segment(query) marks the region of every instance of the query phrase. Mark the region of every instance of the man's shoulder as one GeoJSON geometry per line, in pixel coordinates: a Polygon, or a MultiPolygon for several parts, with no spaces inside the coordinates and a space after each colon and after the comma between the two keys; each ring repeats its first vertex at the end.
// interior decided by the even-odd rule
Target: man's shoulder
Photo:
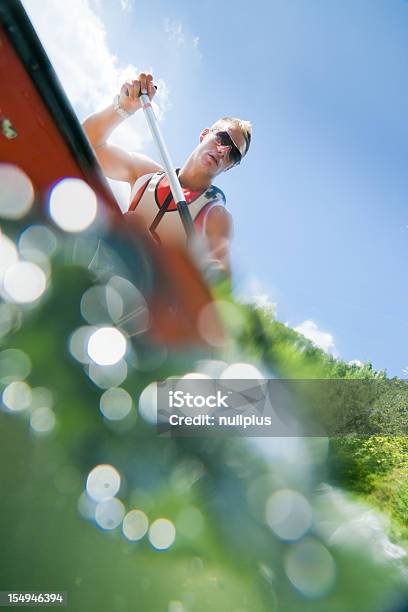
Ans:
{"type": "Polygon", "coordinates": [[[210,185],[210,186],[205,192],[205,197],[210,201],[212,201],[223,204],[225,207],[226,203],[226,197],[224,193],[221,189],[214,185],[210,185]]]}

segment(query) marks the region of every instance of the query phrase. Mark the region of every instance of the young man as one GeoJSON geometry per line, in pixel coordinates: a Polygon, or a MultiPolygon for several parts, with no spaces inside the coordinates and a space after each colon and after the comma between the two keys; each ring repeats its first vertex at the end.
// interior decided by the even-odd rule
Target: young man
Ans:
{"type": "MultiPolygon", "coordinates": [[[[232,219],[225,207],[225,197],[221,190],[211,184],[216,176],[238,164],[248,151],[251,139],[251,123],[236,118],[224,117],[216,122],[211,128],[205,128],[200,135],[200,141],[178,172],[178,177],[197,230],[206,237],[211,257],[219,262],[226,273],[230,274],[229,245],[232,233],[232,219]]],[[[137,153],[131,153],[107,143],[110,134],[122,121],[141,108],[140,92],[147,92],[151,101],[155,94],[152,74],[141,73],[136,80],[123,85],[119,94],[108,108],[91,116],[84,121],[83,127],[96,153],[98,159],[107,177],[129,183],[132,189],[128,214],[138,216],[149,229],[170,193],[168,182],[161,166],[147,156],[137,153]]],[[[160,242],[185,242],[186,236],[173,200],[152,234],[160,242]]]]}

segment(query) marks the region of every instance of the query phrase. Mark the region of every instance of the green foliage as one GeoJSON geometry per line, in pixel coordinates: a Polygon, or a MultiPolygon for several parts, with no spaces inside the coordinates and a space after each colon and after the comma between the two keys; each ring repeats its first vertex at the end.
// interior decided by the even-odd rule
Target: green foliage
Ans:
{"type": "MultiPolygon", "coordinates": [[[[101,387],[91,378],[90,365],[80,363],[69,349],[72,332],[85,324],[79,304],[87,288],[102,282],[82,265],[70,265],[64,245],[53,263],[51,288],[38,306],[20,309],[13,329],[3,335],[1,349],[17,348],[28,356],[33,367],[26,380],[34,395],[44,388],[52,395],[56,426],[48,433],[33,429],[33,409],[0,412],[0,463],[0,490],[5,493],[0,511],[0,532],[3,564],[2,579],[9,590],[68,590],[70,610],[127,611],[136,603],[140,610],[235,612],[240,609],[255,611],[322,612],[341,610],[360,612],[383,611],[403,588],[400,567],[384,553],[379,563],[374,561],[374,542],[332,544],[324,526],[347,529],[348,515],[317,489],[326,470],[324,447],[309,439],[288,455],[289,442],[282,447],[272,438],[268,443],[269,456],[258,445],[243,439],[201,438],[171,438],[158,436],[155,428],[141,417],[140,396],[151,382],[191,371],[199,359],[248,360],[283,376],[298,378],[318,378],[336,376],[384,378],[369,366],[360,369],[337,362],[262,310],[236,303],[225,287],[217,289],[221,316],[225,317],[229,341],[221,351],[174,351],[168,346],[165,360],[156,360],[158,349],[145,333],[132,336],[127,378],[120,384],[134,399],[131,417],[116,422],[107,420],[100,412],[101,387]],[[176,528],[175,544],[159,552],[145,535],[139,542],[128,542],[119,527],[111,530],[98,527],[92,502],[88,519],[83,514],[84,490],[88,474],[96,465],[114,465],[122,477],[118,496],[126,512],[136,508],[145,513],[151,526],[157,518],[167,518],[176,528]],[[266,521],[266,509],[274,495],[287,491],[297,493],[306,509],[302,521],[310,514],[313,520],[298,537],[281,538],[266,521]]],[[[357,445],[350,451],[362,476],[373,474],[369,459],[380,449],[367,447],[360,457],[357,445]]],[[[398,464],[397,459],[374,474],[391,473],[398,464]]],[[[405,500],[400,499],[397,512],[402,515],[405,500]]],[[[1,391],[10,383],[3,381],[1,391]]],[[[341,482],[352,488],[344,477],[341,482]]]]}
{"type": "MultiPolygon", "coordinates": [[[[361,366],[347,364],[328,355],[313,345],[310,341],[273,318],[269,313],[251,305],[244,305],[248,324],[241,337],[242,346],[251,354],[261,359],[280,377],[310,379],[332,379],[373,381],[374,385],[362,387],[366,395],[372,393],[370,408],[361,410],[355,402],[350,402],[351,409],[343,415],[343,435],[340,430],[337,436],[331,439],[328,466],[330,481],[360,495],[364,499],[388,514],[393,520],[391,532],[396,539],[408,540],[408,440],[407,436],[408,390],[407,382],[396,379],[387,379],[385,371],[375,371],[370,362],[361,366]],[[364,431],[366,435],[362,436],[352,432],[364,431]]],[[[347,406],[347,396],[341,399],[341,406],[347,406]]]]}
{"type": "Polygon", "coordinates": [[[382,379],[386,377],[386,371],[375,372],[371,363],[366,363],[361,367],[354,364],[350,365],[329,355],[317,347],[309,340],[297,332],[275,319],[268,311],[250,304],[245,304],[241,307],[246,316],[247,324],[240,339],[241,346],[250,353],[262,357],[269,367],[280,377],[311,379],[315,378],[340,379],[382,379]]]}
{"type": "Polygon", "coordinates": [[[344,485],[358,492],[372,492],[381,477],[385,476],[396,468],[408,471],[408,439],[400,437],[374,436],[365,437],[352,436],[348,437],[331,439],[332,457],[332,474],[337,483],[344,485]]]}

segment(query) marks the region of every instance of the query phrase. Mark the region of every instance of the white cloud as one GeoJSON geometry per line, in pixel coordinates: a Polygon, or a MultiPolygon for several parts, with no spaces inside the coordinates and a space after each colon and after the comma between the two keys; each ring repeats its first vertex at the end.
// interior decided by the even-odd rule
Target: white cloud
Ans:
{"type": "Polygon", "coordinates": [[[348,365],[360,367],[360,368],[364,366],[365,364],[361,360],[355,359],[354,360],[350,360],[348,363],[348,365]]]}
{"type": "Polygon", "coordinates": [[[183,27],[181,22],[167,18],[164,21],[164,31],[167,33],[170,40],[174,40],[178,46],[183,46],[185,43],[185,37],[183,31],[183,27]]]}
{"type": "Polygon", "coordinates": [[[330,333],[322,331],[319,329],[316,323],[310,320],[306,320],[302,323],[293,329],[301,334],[311,341],[318,347],[325,351],[327,353],[335,356],[335,349],[334,338],[330,333]]]}
{"type": "Polygon", "coordinates": [[[25,0],[24,4],[38,34],[72,104],[89,111],[108,103],[115,88],[118,74],[117,59],[110,51],[107,44],[105,26],[90,6],[87,0],[72,0],[68,3],[55,0],[25,0]]]}
{"type": "Polygon", "coordinates": [[[273,317],[276,317],[277,313],[277,303],[273,301],[269,293],[262,284],[256,277],[253,276],[245,280],[245,284],[236,292],[237,299],[241,301],[241,302],[253,304],[259,308],[261,308],[273,317]]]}
{"type": "Polygon", "coordinates": [[[271,301],[270,296],[266,293],[261,293],[259,294],[253,294],[251,302],[254,303],[258,308],[262,309],[275,318],[277,310],[277,304],[271,301]]]}
{"type": "Polygon", "coordinates": [[[199,48],[200,37],[193,35],[191,31],[180,21],[173,19],[165,18],[163,24],[164,31],[167,35],[168,39],[173,45],[175,43],[177,47],[184,50],[187,55],[192,52],[198,59],[202,60],[202,55],[199,48]]]}
{"type": "Polygon", "coordinates": [[[122,11],[127,12],[129,12],[132,8],[132,0],[121,0],[121,7],[122,11]]]}
{"type": "MultiPolygon", "coordinates": [[[[87,0],[70,0],[66,2],[55,0],[24,0],[24,6],[58,76],[70,102],[81,120],[87,115],[110,104],[123,82],[136,77],[138,70],[133,64],[121,65],[116,56],[108,46],[105,25],[95,12],[99,5],[99,0],[95,0],[91,3],[87,0]]],[[[143,150],[146,144],[152,140],[142,112],[138,112],[135,116],[125,122],[112,134],[110,141],[129,150],[143,150]]],[[[157,94],[155,100],[160,105],[156,107],[157,117],[161,120],[169,106],[168,99],[169,91],[164,81],[160,80],[157,94]]],[[[128,11],[131,7],[131,0],[121,0],[121,9],[128,11]]],[[[125,185],[115,190],[120,195],[128,192],[125,185]]]]}
{"type": "MultiPolygon", "coordinates": [[[[92,8],[88,0],[71,0],[67,3],[56,0],[25,0],[24,5],[71,103],[81,118],[111,103],[113,98],[124,81],[135,77],[139,71],[133,64],[121,65],[116,56],[108,46],[105,25],[92,8]]],[[[128,121],[112,134],[111,141],[132,150],[139,150],[151,139],[142,113],[137,113],[134,118],[128,121]]],[[[155,100],[160,106],[159,114],[161,119],[167,106],[168,89],[162,80],[155,100]]],[[[122,0],[122,4],[130,5],[129,0],[122,0]]]]}

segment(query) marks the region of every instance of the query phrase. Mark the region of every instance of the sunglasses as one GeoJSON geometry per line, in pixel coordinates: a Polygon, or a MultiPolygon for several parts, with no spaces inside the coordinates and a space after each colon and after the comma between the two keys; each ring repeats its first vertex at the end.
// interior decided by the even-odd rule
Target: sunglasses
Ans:
{"type": "Polygon", "coordinates": [[[230,135],[227,131],[209,130],[214,134],[217,145],[225,147],[228,146],[229,148],[229,152],[228,156],[230,161],[232,162],[234,166],[240,164],[242,157],[241,153],[238,148],[235,144],[230,135]]]}

